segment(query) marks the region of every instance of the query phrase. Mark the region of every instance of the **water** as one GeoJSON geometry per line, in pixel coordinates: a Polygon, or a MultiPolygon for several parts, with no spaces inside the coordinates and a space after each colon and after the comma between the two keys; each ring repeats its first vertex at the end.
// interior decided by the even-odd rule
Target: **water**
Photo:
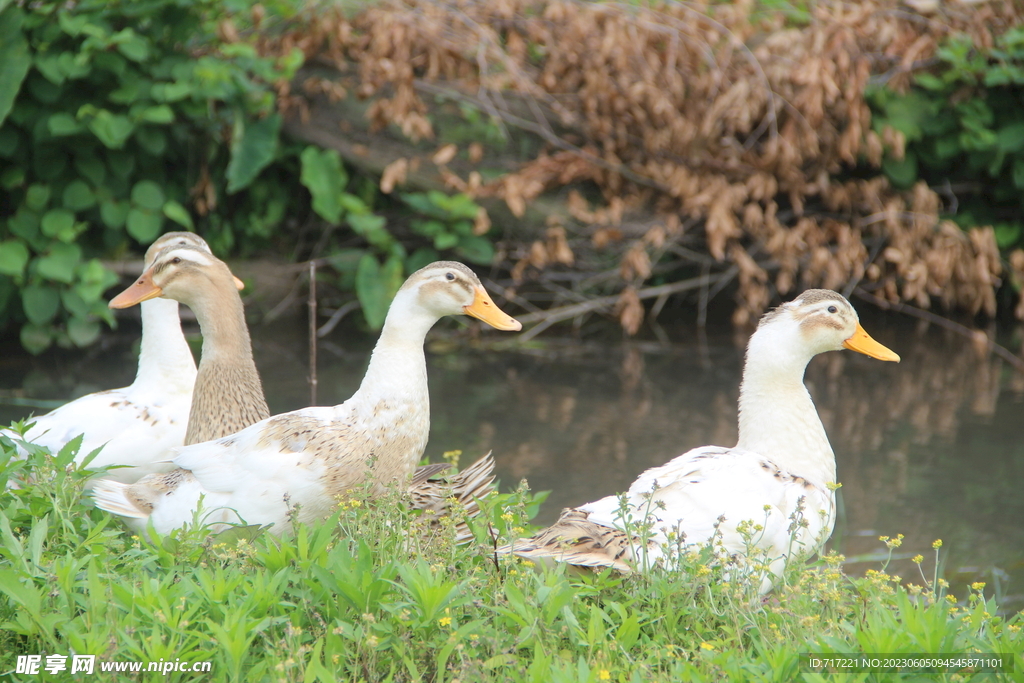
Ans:
{"type": "MultiPolygon", "coordinates": [[[[880,567],[881,535],[906,537],[888,570],[921,584],[912,556],[921,553],[929,578],[934,566],[933,540],[943,539],[941,573],[955,585],[981,580],[1004,596],[1005,606],[1024,607],[1024,497],[1018,492],[1024,473],[1024,376],[998,359],[979,352],[968,340],[939,329],[868,311],[863,324],[874,337],[902,355],[901,364],[885,363],[851,352],[826,353],[810,363],[806,379],[836,453],[843,509],[831,545],[848,557],[848,573],[880,567]]],[[[736,443],[736,407],[745,335],[719,325],[701,340],[690,324],[664,330],[669,341],[624,342],[609,330],[601,343],[554,339],[523,349],[487,348],[508,335],[490,331],[475,339],[447,320],[427,344],[432,408],[432,432],[427,454],[436,462],[446,450],[462,449],[464,464],[493,449],[503,490],[526,478],[534,490],[552,490],[537,523],[552,522],[563,507],[578,505],[624,489],[642,471],[699,445],[736,443]]],[[[136,368],[131,344],[137,333],[128,329],[85,354],[51,354],[36,360],[8,347],[0,360],[0,399],[22,396],[58,400],[131,382],[136,368]]],[[[273,413],[308,406],[307,341],[302,322],[288,321],[253,328],[254,350],[273,413]]],[[[340,403],[357,388],[374,339],[351,329],[336,332],[320,346],[319,404],[340,403]]],[[[0,422],[22,417],[32,410],[24,406],[0,405],[0,422]]]]}

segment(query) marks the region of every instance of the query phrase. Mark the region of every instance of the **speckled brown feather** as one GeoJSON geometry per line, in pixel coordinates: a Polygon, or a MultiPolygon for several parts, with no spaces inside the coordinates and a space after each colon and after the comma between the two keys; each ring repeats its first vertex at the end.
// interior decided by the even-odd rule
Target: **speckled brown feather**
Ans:
{"type": "Polygon", "coordinates": [[[591,568],[609,567],[623,573],[631,573],[634,569],[629,562],[639,541],[628,536],[623,531],[588,521],[588,513],[578,509],[566,508],[556,523],[529,539],[523,539],[497,549],[498,554],[513,554],[533,560],[550,560],[591,568]]]}
{"type": "Polygon", "coordinates": [[[250,358],[250,363],[224,366],[200,363],[196,381],[185,444],[199,443],[227,436],[270,416],[259,376],[250,358]]]}
{"type": "MultiPolygon", "coordinates": [[[[474,518],[480,514],[479,501],[494,493],[494,462],[490,452],[470,466],[454,475],[440,475],[451,467],[447,465],[428,465],[419,468],[409,489],[413,509],[425,511],[419,521],[433,529],[440,528],[442,518],[449,514],[453,500],[457,502],[465,519],[474,518]],[[428,476],[421,470],[435,468],[436,472],[428,476]]],[[[455,543],[465,543],[472,539],[472,533],[464,520],[459,520],[455,527],[455,543]]]]}

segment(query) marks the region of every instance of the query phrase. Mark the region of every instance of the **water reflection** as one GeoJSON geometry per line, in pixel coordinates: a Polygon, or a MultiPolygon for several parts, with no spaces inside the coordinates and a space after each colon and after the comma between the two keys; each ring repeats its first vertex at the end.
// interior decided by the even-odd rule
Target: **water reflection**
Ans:
{"type": "MultiPolygon", "coordinates": [[[[837,456],[843,510],[832,544],[850,558],[877,555],[883,548],[877,536],[905,534],[901,557],[890,569],[910,580],[918,571],[908,558],[921,552],[930,577],[933,539],[943,538],[946,578],[1002,584],[1009,605],[1024,606],[1024,499],[1018,491],[1024,472],[1024,377],[962,338],[934,328],[919,328],[895,316],[870,318],[865,324],[874,337],[902,355],[899,366],[847,352],[820,355],[809,366],[806,379],[837,456]]],[[[733,445],[736,439],[736,404],[745,336],[724,328],[710,331],[703,346],[691,328],[668,329],[669,345],[650,342],[598,344],[550,341],[540,348],[485,352],[462,331],[457,345],[441,334],[428,343],[432,407],[432,432],[427,454],[437,461],[445,450],[462,449],[467,459],[493,449],[504,488],[526,477],[534,489],[553,491],[537,522],[551,522],[561,509],[622,490],[644,469],[662,463],[692,447],[708,444],[733,445]]],[[[52,356],[34,360],[9,352],[0,363],[0,390],[57,400],[132,381],[135,363],[126,334],[86,356],[52,356]]],[[[308,405],[305,333],[301,324],[288,323],[253,328],[256,359],[263,375],[272,413],[308,405]]],[[[321,347],[320,404],[340,403],[357,388],[373,341],[366,336],[350,332],[321,347]]],[[[27,408],[7,405],[0,408],[0,419],[8,421],[29,412],[27,408]]],[[[848,564],[854,572],[878,566],[877,558],[848,564]]],[[[456,323],[445,322],[447,334],[459,329],[456,323]]]]}

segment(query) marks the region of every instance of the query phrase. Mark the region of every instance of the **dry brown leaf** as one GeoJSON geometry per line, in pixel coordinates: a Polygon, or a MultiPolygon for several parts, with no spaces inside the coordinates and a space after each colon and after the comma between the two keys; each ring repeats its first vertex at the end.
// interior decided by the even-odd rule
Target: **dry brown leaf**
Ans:
{"type": "Polygon", "coordinates": [[[593,246],[597,249],[601,249],[613,242],[620,241],[623,237],[622,231],[616,228],[607,228],[603,227],[596,230],[591,239],[593,246]]]}
{"type": "Polygon", "coordinates": [[[390,194],[394,189],[397,186],[405,183],[409,165],[407,159],[403,158],[399,158],[386,166],[382,174],[380,184],[380,190],[385,194],[390,194]]]}
{"type": "Polygon", "coordinates": [[[635,279],[644,280],[651,276],[651,264],[649,256],[642,242],[636,242],[625,254],[620,263],[620,277],[625,281],[629,282],[635,279]]]}
{"type": "Polygon", "coordinates": [[[636,334],[640,327],[643,321],[645,313],[644,307],[637,294],[636,290],[632,287],[626,287],[619,296],[615,308],[615,313],[624,331],[631,336],[636,334]]]}
{"type": "Polygon", "coordinates": [[[458,147],[454,144],[450,143],[443,146],[436,151],[431,158],[432,162],[436,165],[440,166],[449,163],[454,158],[458,151],[458,147]]]}
{"type": "Polygon", "coordinates": [[[473,234],[478,236],[486,234],[491,229],[491,222],[485,207],[479,207],[474,221],[473,234]]]}

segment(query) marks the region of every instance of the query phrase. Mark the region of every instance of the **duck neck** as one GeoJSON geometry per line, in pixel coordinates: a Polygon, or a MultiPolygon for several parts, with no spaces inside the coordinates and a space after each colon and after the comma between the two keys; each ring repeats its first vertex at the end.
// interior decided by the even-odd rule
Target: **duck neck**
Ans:
{"type": "Polygon", "coordinates": [[[188,303],[197,316],[203,335],[202,355],[198,370],[186,438],[186,445],[227,436],[269,416],[260,378],[253,359],[250,337],[240,297],[231,289],[230,295],[206,297],[188,303]]]}
{"type": "Polygon", "coordinates": [[[435,315],[426,312],[420,307],[413,305],[412,296],[403,291],[398,294],[390,307],[379,339],[372,353],[368,367],[359,389],[352,398],[360,401],[373,402],[388,399],[428,406],[429,400],[424,349],[425,336],[438,319],[435,315]]]}
{"type": "Polygon", "coordinates": [[[169,299],[158,298],[145,301],[141,304],[142,324],[142,335],[138,368],[135,385],[153,386],[163,392],[191,391],[196,375],[196,368],[194,360],[181,328],[177,302],[169,299]]]}
{"type": "Polygon", "coordinates": [[[782,344],[760,329],[750,340],[740,389],[739,408],[739,438],[737,446],[755,452],[772,460],[774,464],[794,475],[803,477],[819,485],[834,482],[836,475],[834,454],[810,395],[803,382],[804,372],[811,356],[792,350],[793,345],[782,344]]]}

